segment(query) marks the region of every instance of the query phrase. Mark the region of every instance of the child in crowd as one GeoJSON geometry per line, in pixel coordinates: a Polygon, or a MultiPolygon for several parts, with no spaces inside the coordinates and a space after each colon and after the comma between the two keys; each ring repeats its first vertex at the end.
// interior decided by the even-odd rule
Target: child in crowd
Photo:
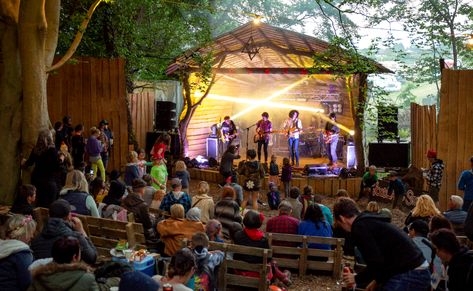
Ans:
{"type": "Polygon", "coordinates": [[[292,214],[290,215],[292,216],[300,220],[301,220],[301,216],[303,207],[302,203],[299,201],[300,191],[298,187],[292,187],[289,192],[289,197],[286,198],[287,201],[291,203],[293,210],[292,214]]]}
{"type": "Polygon", "coordinates": [[[142,178],[147,172],[147,166],[152,164],[146,161],[146,153],[144,149],[141,148],[137,151],[138,155],[138,164],[137,162],[139,173],[139,177],[142,178]]]}
{"type": "Polygon", "coordinates": [[[140,174],[138,164],[138,156],[137,152],[133,151],[130,151],[127,158],[128,162],[128,163],[125,168],[125,175],[124,173],[125,184],[128,186],[132,186],[133,182],[133,180],[140,178],[140,174]]]}
{"type": "Polygon", "coordinates": [[[157,190],[161,190],[166,191],[166,186],[168,175],[167,169],[165,164],[164,163],[164,159],[154,159],[153,162],[153,166],[151,169],[150,175],[152,179],[152,186],[157,190]]]}
{"type": "Polygon", "coordinates": [[[182,191],[188,193],[189,193],[190,174],[189,173],[187,170],[187,168],[185,162],[181,160],[180,160],[176,162],[175,167],[175,176],[181,180],[182,187],[182,191]]]}
{"type": "Polygon", "coordinates": [[[165,195],[165,192],[162,190],[158,190],[156,191],[155,191],[153,199],[151,202],[150,208],[157,209],[159,209],[162,201],[165,195]]]}
{"type": "Polygon", "coordinates": [[[290,185],[292,184],[290,184],[292,177],[292,166],[290,165],[290,161],[287,157],[283,159],[283,163],[281,177],[281,181],[283,182],[284,188],[284,198],[285,198],[289,197],[290,185]]]}
{"type": "Polygon", "coordinates": [[[210,241],[223,243],[224,241],[222,238],[222,225],[219,221],[215,219],[212,219],[207,222],[205,230],[208,237],[210,241]]]}
{"type": "Polygon", "coordinates": [[[96,179],[91,182],[89,188],[89,192],[94,198],[97,204],[102,203],[104,198],[108,195],[108,191],[104,182],[100,177],[97,177],[96,179]]]}
{"type": "Polygon", "coordinates": [[[156,190],[152,185],[152,179],[150,175],[146,174],[143,177],[143,179],[146,183],[147,185],[144,190],[143,199],[150,208],[151,203],[154,198],[156,190]]]}
{"type": "Polygon", "coordinates": [[[269,183],[269,187],[270,191],[267,194],[268,203],[271,210],[277,210],[280,203],[280,193],[279,193],[277,185],[273,182],[271,182],[269,183]]]}
{"type": "Polygon", "coordinates": [[[279,167],[277,163],[277,159],[275,155],[271,155],[271,160],[269,168],[269,183],[273,182],[276,186],[279,186],[279,167]]]}
{"type": "Polygon", "coordinates": [[[26,185],[21,185],[17,196],[16,197],[12,207],[10,211],[13,213],[27,215],[32,215],[33,213],[33,205],[36,199],[36,187],[30,184],[24,184],[26,185]]]}

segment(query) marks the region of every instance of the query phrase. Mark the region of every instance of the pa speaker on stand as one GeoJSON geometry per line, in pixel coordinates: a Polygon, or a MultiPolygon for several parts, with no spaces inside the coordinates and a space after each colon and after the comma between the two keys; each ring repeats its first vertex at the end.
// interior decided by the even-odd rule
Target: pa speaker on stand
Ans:
{"type": "Polygon", "coordinates": [[[177,128],[177,120],[176,107],[176,103],[167,101],[156,101],[155,108],[155,131],[169,131],[177,128]]]}

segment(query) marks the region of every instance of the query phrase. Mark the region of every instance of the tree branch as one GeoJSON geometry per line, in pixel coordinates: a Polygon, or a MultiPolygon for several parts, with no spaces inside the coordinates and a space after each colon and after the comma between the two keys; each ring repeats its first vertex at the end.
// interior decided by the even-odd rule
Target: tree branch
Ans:
{"type": "Polygon", "coordinates": [[[95,1],[91,6],[88,11],[86,16],[81,24],[77,33],[73,41],[73,42],[65,54],[58,62],[51,67],[46,70],[46,72],[50,72],[56,70],[66,63],[73,55],[75,52],[81,41],[83,35],[93,14],[95,10],[101,2],[103,2],[106,0],[95,0],[95,1]]]}
{"type": "Polygon", "coordinates": [[[46,67],[50,67],[53,62],[58,40],[59,26],[60,9],[61,1],[59,0],[46,0],[45,6],[45,10],[47,26],[45,44],[45,63],[46,67]]]}

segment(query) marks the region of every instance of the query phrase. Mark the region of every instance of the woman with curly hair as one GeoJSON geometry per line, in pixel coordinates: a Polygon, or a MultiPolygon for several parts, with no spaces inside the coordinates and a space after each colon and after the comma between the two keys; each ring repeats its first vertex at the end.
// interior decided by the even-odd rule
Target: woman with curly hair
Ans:
{"type": "Polygon", "coordinates": [[[412,210],[407,217],[405,221],[405,225],[406,227],[414,221],[420,219],[426,221],[428,224],[433,216],[441,216],[440,210],[436,207],[435,203],[432,198],[428,195],[425,194],[418,197],[415,207],[412,210]]]}
{"type": "Polygon", "coordinates": [[[257,200],[259,195],[259,191],[261,186],[261,180],[264,179],[265,174],[265,170],[261,164],[256,158],[256,150],[251,149],[247,151],[247,160],[242,165],[239,170],[239,174],[245,176],[243,187],[245,191],[243,200],[241,204],[241,208],[245,209],[251,196],[252,204],[252,209],[257,210],[258,206],[257,200]]]}

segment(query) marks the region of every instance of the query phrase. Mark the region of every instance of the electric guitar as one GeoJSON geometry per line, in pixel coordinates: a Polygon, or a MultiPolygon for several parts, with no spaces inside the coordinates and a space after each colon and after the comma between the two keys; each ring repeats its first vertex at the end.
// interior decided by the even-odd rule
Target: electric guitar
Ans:
{"type": "Polygon", "coordinates": [[[328,131],[325,131],[323,135],[324,137],[324,143],[326,144],[330,144],[332,141],[332,139],[339,136],[340,135],[332,132],[333,131],[326,130],[328,131]]]}
{"type": "Polygon", "coordinates": [[[227,134],[222,134],[221,138],[223,142],[230,142],[234,140],[237,136],[239,134],[235,133],[233,134],[225,133],[227,134]]]}

